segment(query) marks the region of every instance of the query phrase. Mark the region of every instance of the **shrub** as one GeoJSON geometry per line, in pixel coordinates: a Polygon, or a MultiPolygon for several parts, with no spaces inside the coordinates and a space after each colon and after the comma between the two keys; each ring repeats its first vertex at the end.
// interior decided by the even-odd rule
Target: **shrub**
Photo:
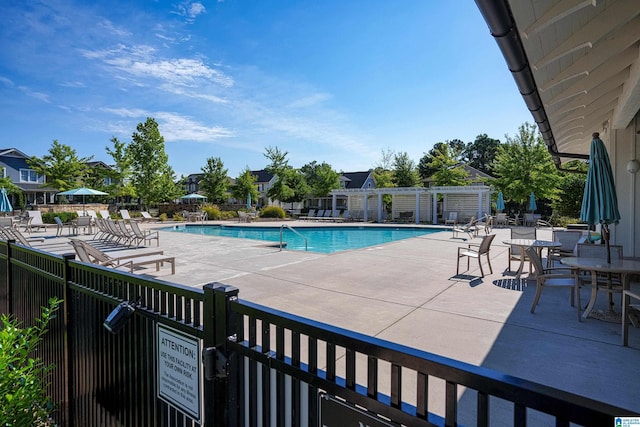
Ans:
{"type": "Polygon", "coordinates": [[[41,213],[42,219],[44,223],[54,224],[55,222],[54,218],[57,216],[60,217],[61,221],[64,223],[74,220],[78,217],[77,213],[73,212],[45,212],[41,213]]]}
{"type": "Polygon", "coordinates": [[[238,216],[237,211],[221,211],[221,219],[223,220],[227,220],[231,219],[239,217],[238,216]]]}
{"type": "Polygon", "coordinates": [[[553,226],[561,227],[565,227],[568,225],[566,224],[571,224],[582,223],[582,222],[579,218],[575,218],[567,216],[564,216],[558,215],[554,213],[550,218],[549,221],[553,226]]]}
{"type": "Polygon", "coordinates": [[[38,345],[47,331],[47,327],[50,321],[55,318],[55,313],[62,301],[52,297],[49,301],[49,307],[42,307],[42,313],[41,318],[37,319],[35,326],[21,328],[18,320],[9,317],[4,314],[0,316],[0,380],[0,426],[32,426],[51,425],[50,415],[53,409],[51,399],[46,393],[46,376],[53,369],[53,365],[44,366],[40,359],[33,356],[38,345]]]}
{"type": "Polygon", "coordinates": [[[174,213],[173,216],[173,220],[176,221],[184,221],[184,220],[183,216],[179,213],[174,213]]]}
{"type": "Polygon", "coordinates": [[[217,206],[212,205],[208,206],[204,206],[203,211],[207,213],[207,218],[210,220],[218,220],[222,219],[222,215],[220,210],[217,206]]]}
{"type": "Polygon", "coordinates": [[[279,218],[283,219],[286,218],[286,214],[284,210],[280,207],[276,206],[267,206],[261,211],[260,216],[264,218],[279,218]]]}
{"type": "Polygon", "coordinates": [[[163,222],[168,220],[168,217],[166,213],[163,213],[159,215],[159,221],[163,222]]]}

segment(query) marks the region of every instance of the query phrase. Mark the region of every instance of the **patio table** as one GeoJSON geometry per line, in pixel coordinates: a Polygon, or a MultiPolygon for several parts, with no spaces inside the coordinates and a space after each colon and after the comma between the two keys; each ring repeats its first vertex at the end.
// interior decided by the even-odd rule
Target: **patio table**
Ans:
{"type": "MultiPolygon", "coordinates": [[[[634,259],[612,259],[610,264],[605,260],[598,258],[574,257],[567,257],[560,260],[562,264],[572,268],[583,270],[591,272],[592,280],[592,290],[589,302],[582,315],[583,320],[587,318],[595,305],[597,293],[597,273],[603,273],[620,274],[622,282],[622,290],[629,290],[630,278],[633,274],[640,274],[640,260],[634,259]]],[[[628,327],[628,323],[623,318],[622,322],[623,332],[623,345],[626,345],[626,338],[627,334],[624,333],[628,327]]],[[[621,303],[628,304],[628,300],[621,303]]]]}
{"type": "Polygon", "coordinates": [[[525,259],[525,249],[528,247],[535,247],[540,257],[543,248],[553,248],[562,246],[560,242],[544,240],[524,239],[508,239],[503,241],[504,244],[509,245],[514,245],[520,247],[520,264],[518,269],[516,273],[516,279],[520,279],[524,265],[525,259]]]}

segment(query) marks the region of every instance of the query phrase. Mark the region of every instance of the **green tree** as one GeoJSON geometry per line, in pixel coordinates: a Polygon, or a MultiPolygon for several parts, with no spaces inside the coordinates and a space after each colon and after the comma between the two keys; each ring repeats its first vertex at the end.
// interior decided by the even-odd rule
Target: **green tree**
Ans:
{"type": "Polygon", "coordinates": [[[330,165],[324,162],[318,165],[316,161],[313,161],[305,165],[300,169],[309,187],[309,191],[312,196],[317,198],[326,197],[330,194],[331,190],[339,188],[340,184],[340,174],[332,169],[330,165]]]}
{"type": "Polygon", "coordinates": [[[279,200],[285,203],[290,203],[292,204],[291,208],[293,209],[293,203],[304,201],[310,193],[310,188],[307,183],[303,174],[300,170],[291,168],[284,171],[284,178],[280,180],[289,190],[287,192],[287,196],[279,200]]]}
{"type": "Polygon", "coordinates": [[[431,176],[436,186],[462,186],[466,185],[466,179],[468,175],[459,160],[461,149],[450,144],[440,144],[435,147],[435,150],[431,157],[431,161],[427,165],[430,169],[435,171],[431,176]]]}
{"type": "Polygon", "coordinates": [[[410,158],[406,152],[398,153],[394,156],[393,167],[393,181],[396,187],[414,187],[421,186],[421,182],[419,173],[414,161],[410,158]]]}
{"type": "Polygon", "coordinates": [[[264,155],[270,162],[265,169],[277,177],[274,183],[267,192],[267,196],[273,200],[277,200],[281,202],[288,201],[295,197],[295,190],[287,184],[287,177],[292,168],[288,165],[288,161],[286,158],[289,152],[282,152],[276,147],[267,147],[264,155]]]}
{"type": "Polygon", "coordinates": [[[247,200],[248,195],[250,195],[252,201],[257,201],[259,194],[256,184],[257,177],[251,173],[251,171],[247,166],[244,171],[236,178],[235,184],[231,186],[231,193],[233,197],[239,200],[247,200]]]}
{"type": "Polygon", "coordinates": [[[132,137],[132,142],[127,146],[132,160],[132,179],[133,185],[144,206],[175,198],[181,194],[175,183],[175,174],[168,163],[168,156],[165,151],[164,139],[159,131],[157,122],[152,118],[147,118],[145,123],[139,123],[132,137]]]}
{"type": "Polygon", "coordinates": [[[455,153],[456,162],[458,163],[462,161],[462,154],[466,147],[466,144],[462,141],[458,139],[436,143],[431,150],[420,159],[418,165],[418,169],[420,176],[423,180],[430,178],[438,170],[430,166],[435,156],[443,150],[443,146],[447,146],[451,153],[455,153]]]}
{"type": "Polygon", "coordinates": [[[462,153],[462,159],[465,163],[474,168],[487,174],[491,174],[491,166],[496,156],[500,142],[499,140],[490,138],[485,134],[482,134],[477,136],[474,142],[467,144],[467,145],[462,153]]]}
{"type": "Polygon", "coordinates": [[[492,165],[492,169],[496,178],[495,186],[503,193],[505,198],[523,205],[524,209],[529,199],[529,195],[533,192],[538,199],[547,199],[552,200],[556,198],[558,178],[557,170],[535,125],[525,123],[519,127],[519,132],[514,138],[506,136],[506,143],[500,145],[495,159],[492,165]]]}
{"type": "Polygon", "coordinates": [[[209,157],[205,166],[201,168],[203,175],[199,183],[201,188],[208,200],[213,203],[223,203],[228,199],[227,192],[229,184],[228,170],[224,168],[222,160],[218,157],[209,157]]]}
{"type": "Polygon", "coordinates": [[[564,164],[564,169],[571,172],[559,171],[560,178],[558,186],[558,199],[551,203],[555,213],[562,216],[566,216],[574,218],[578,218],[580,214],[586,179],[586,173],[589,167],[583,162],[578,160],[574,160],[564,164]]]}
{"type": "MultiPolygon", "coordinates": [[[[394,180],[394,173],[392,169],[393,165],[393,161],[395,154],[390,148],[382,149],[380,159],[376,164],[372,172],[373,177],[375,181],[376,188],[391,188],[396,186],[394,180]]],[[[383,203],[385,211],[389,212],[393,198],[391,194],[383,194],[383,203]]]]}
{"type": "Polygon", "coordinates": [[[28,165],[39,174],[46,176],[47,181],[47,185],[61,191],[69,190],[77,187],[83,185],[87,176],[88,168],[87,163],[94,157],[78,157],[76,151],[69,146],[60,143],[56,140],[54,140],[48,154],[40,158],[34,156],[27,160],[28,165]]]}
{"type": "Polygon", "coordinates": [[[122,201],[123,198],[130,196],[135,196],[135,190],[130,180],[132,172],[132,160],[126,143],[119,141],[116,137],[112,137],[110,141],[113,145],[113,148],[105,147],[106,153],[111,156],[114,162],[110,173],[111,183],[108,187],[108,192],[118,201],[122,201]]]}

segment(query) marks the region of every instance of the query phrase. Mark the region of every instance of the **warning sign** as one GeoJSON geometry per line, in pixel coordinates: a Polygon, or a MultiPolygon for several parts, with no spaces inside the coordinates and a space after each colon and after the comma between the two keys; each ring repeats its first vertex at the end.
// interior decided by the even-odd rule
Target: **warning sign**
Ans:
{"type": "Polygon", "coordinates": [[[200,352],[200,341],[196,338],[158,323],[157,330],[157,360],[158,396],[194,419],[200,421],[201,413],[201,393],[199,356],[200,352]]]}

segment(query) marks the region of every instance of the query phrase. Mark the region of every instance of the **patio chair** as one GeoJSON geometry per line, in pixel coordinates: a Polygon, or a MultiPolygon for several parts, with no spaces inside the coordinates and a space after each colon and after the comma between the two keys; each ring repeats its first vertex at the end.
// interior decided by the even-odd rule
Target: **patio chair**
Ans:
{"type": "Polygon", "coordinates": [[[458,218],[458,212],[454,211],[451,212],[450,211],[447,219],[445,219],[445,226],[448,225],[452,225],[454,228],[457,224],[458,218]]]}
{"type": "Polygon", "coordinates": [[[453,238],[458,238],[459,233],[465,233],[470,237],[468,238],[473,238],[475,231],[475,225],[476,223],[475,216],[472,216],[470,220],[467,224],[462,227],[456,227],[452,228],[453,234],[453,238]]]}
{"type": "Polygon", "coordinates": [[[547,258],[547,267],[551,267],[554,261],[559,261],[564,257],[570,257],[575,256],[576,247],[582,236],[582,231],[578,230],[552,230],[552,240],[561,243],[561,247],[550,249],[547,258]]]}
{"type": "Polygon", "coordinates": [[[624,347],[628,345],[629,320],[636,328],[640,326],[640,315],[638,314],[640,311],[640,293],[624,290],[622,294],[622,343],[624,347]]]}
{"type": "MultiPolygon", "coordinates": [[[[535,240],[537,237],[537,228],[521,227],[513,228],[511,228],[511,239],[530,239],[535,240]]],[[[508,249],[508,271],[512,271],[511,268],[511,261],[520,261],[522,258],[522,250],[521,246],[517,245],[511,245],[508,249]]],[[[524,262],[529,261],[527,254],[525,250],[524,257],[524,262]]],[[[533,272],[532,271],[532,267],[530,262],[529,265],[529,273],[533,272]]]]}
{"type": "Polygon", "coordinates": [[[557,287],[570,288],[571,306],[574,306],[574,295],[576,291],[576,279],[574,274],[570,268],[544,268],[542,262],[535,247],[527,247],[525,251],[530,262],[533,265],[536,272],[536,292],[530,313],[534,313],[540,299],[542,291],[546,287],[557,287]]]}
{"type": "Polygon", "coordinates": [[[68,228],[68,233],[66,234],[70,235],[71,233],[72,224],[69,222],[63,222],[60,217],[55,216],[57,217],[54,217],[54,220],[57,226],[56,235],[59,238],[62,234],[63,230],[65,226],[68,228]]]}
{"type": "Polygon", "coordinates": [[[507,214],[505,213],[497,213],[495,217],[495,225],[498,226],[508,226],[508,221],[507,214]]]}
{"type": "Polygon", "coordinates": [[[524,215],[524,219],[523,221],[525,226],[529,226],[533,227],[536,226],[536,222],[537,220],[534,214],[532,213],[525,213],[524,215]]]}
{"type": "Polygon", "coordinates": [[[106,219],[106,218],[110,218],[110,214],[108,210],[100,210],[100,214],[101,218],[106,219]]]}
{"type": "Polygon", "coordinates": [[[73,230],[73,234],[79,234],[81,228],[84,234],[93,234],[92,227],[92,217],[88,216],[80,216],[72,221],[71,225],[73,230]]]}
{"type": "Polygon", "coordinates": [[[157,272],[165,262],[171,264],[171,274],[175,274],[175,257],[164,256],[162,251],[148,252],[138,252],[130,253],[118,257],[114,257],[98,249],[87,242],[77,239],[71,239],[72,244],[81,260],[107,267],[117,268],[126,267],[132,274],[136,268],[146,265],[152,264],[156,266],[157,272]],[[80,252],[76,249],[80,247],[80,252]]]}
{"type": "Polygon", "coordinates": [[[478,244],[474,243],[470,243],[465,247],[458,247],[457,264],[456,276],[459,274],[459,266],[460,258],[467,257],[467,271],[469,270],[471,258],[477,258],[482,278],[484,275],[481,260],[482,255],[486,256],[488,265],[491,273],[492,273],[492,267],[490,261],[490,247],[492,242],[495,237],[495,234],[491,234],[483,237],[482,241],[478,244]]]}

